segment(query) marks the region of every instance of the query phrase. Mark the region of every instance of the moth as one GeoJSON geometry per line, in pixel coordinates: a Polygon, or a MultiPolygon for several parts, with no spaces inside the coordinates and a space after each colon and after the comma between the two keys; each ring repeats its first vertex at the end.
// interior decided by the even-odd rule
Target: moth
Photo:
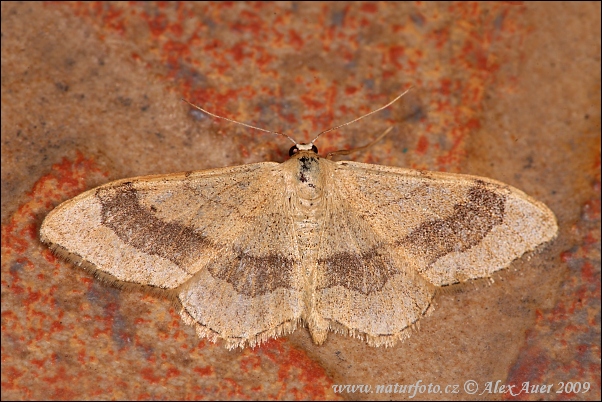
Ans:
{"type": "Polygon", "coordinates": [[[315,143],[301,144],[293,140],[289,159],[283,163],[266,162],[174,174],[137,177],[106,183],[61,204],[48,214],[40,229],[41,240],[56,253],[112,284],[135,284],[169,294],[177,301],[183,321],[196,327],[197,336],[214,341],[222,338],[228,348],[256,345],[294,331],[300,325],[307,326],[314,342],[322,345],[330,331],[360,338],[372,346],[391,346],[408,336],[410,328],[428,312],[437,288],[484,277],[508,266],[513,260],[556,237],[557,225],[553,212],[542,203],[504,183],[482,177],[399,168],[347,161],[334,161],[319,155],[315,143]]]}

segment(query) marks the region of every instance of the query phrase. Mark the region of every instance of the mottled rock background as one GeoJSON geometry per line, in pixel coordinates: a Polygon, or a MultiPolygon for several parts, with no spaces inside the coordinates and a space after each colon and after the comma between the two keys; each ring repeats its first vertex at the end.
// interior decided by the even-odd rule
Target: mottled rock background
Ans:
{"type": "Polygon", "coordinates": [[[600,400],[600,3],[524,3],[520,2],[384,3],[24,3],[2,2],[2,151],[2,399],[411,399],[407,393],[334,393],[333,384],[368,385],[422,384],[442,387],[437,394],[419,390],[416,399],[491,399],[600,400]],[[546,203],[557,215],[560,226],[558,239],[495,276],[495,284],[480,283],[437,296],[437,309],[406,342],[389,349],[374,349],[355,339],[331,335],[324,346],[313,345],[305,328],[254,350],[231,351],[197,338],[166,299],[106,287],[84,272],[54,258],[39,241],[38,228],[45,215],[59,203],[97,184],[130,176],[210,168],[267,160],[284,161],[291,144],[285,139],[204,117],[179,100],[184,97],[216,113],[309,140],[310,135],[381,106],[412,84],[413,91],[390,109],[318,140],[321,152],[364,145],[391,124],[396,129],[367,152],[350,156],[364,162],[475,174],[507,182],[546,203]],[[553,385],[550,394],[482,393],[488,382],[507,384],[553,385]],[[468,393],[465,384],[472,379],[480,387],[476,394],[468,393]],[[580,384],[580,392],[563,387],[568,382],[580,384]]]}

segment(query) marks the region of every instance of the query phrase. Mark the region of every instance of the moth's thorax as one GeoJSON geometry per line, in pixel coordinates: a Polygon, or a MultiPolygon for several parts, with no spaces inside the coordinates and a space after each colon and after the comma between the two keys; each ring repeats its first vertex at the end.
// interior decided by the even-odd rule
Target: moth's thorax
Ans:
{"type": "Polygon", "coordinates": [[[325,168],[325,160],[313,151],[300,151],[288,161],[291,169],[293,185],[296,191],[297,196],[301,205],[309,208],[314,207],[316,202],[320,202],[324,190],[325,168]]]}

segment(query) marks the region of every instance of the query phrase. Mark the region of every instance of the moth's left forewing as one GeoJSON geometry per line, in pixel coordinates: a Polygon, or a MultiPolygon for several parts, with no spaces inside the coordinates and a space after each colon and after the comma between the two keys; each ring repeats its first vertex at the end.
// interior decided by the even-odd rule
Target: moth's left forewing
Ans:
{"type": "MultiPolygon", "coordinates": [[[[118,282],[145,285],[165,289],[175,288],[191,276],[177,262],[148,251],[151,239],[145,241],[144,234],[153,222],[146,218],[153,213],[137,202],[136,194],[138,190],[131,179],[108,183],[83,193],[59,205],[47,215],[40,229],[41,240],[49,245],[54,252],[95,274],[110,283],[118,282]]],[[[152,183],[153,178],[142,178],[137,184],[144,186],[147,179],[152,183]]],[[[158,234],[156,226],[151,233],[158,234]]]]}
{"type": "Polygon", "coordinates": [[[433,284],[441,286],[489,276],[494,272],[504,268],[521,255],[554,238],[557,232],[556,218],[548,207],[517,189],[492,179],[466,175],[436,172],[426,172],[399,168],[340,161],[335,175],[347,184],[342,190],[358,201],[351,203],[359,208],[358,212],[378,233],[388,236],[391,245],[406,257],[418,272],[433,284]]]}
{"type": "Polygon", "coordinates": [[[108,280],[138,284],[167,289],[177,288],[203,267],[203,262],[210,260],[221,252],[222,237],[227,235],[234,236],[240,228],[233,227],[232,211],[239,208],[241,188],[252,184],[259,171],[269,170],[273,165],[269,164],[252,164],[236,167],[175,174],[138,177],[111,182],[88,191],[56,207],[45,219],[40,229],[41,241],[50,244],[54,251],[108,280]]]}

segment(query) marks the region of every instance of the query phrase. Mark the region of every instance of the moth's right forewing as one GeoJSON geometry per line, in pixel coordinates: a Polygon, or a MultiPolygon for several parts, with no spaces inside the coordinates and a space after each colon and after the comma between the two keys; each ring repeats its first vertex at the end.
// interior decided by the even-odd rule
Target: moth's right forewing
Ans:
{"type": "Polygon", "coordinates": [[[397,248],[414,269],[435,285],[441,286],[489,276],[494,272],[504,268],[521,255],[554,238],[558,230],[555,216],[545,205],[517,189],[492,179],[458,174],[420,171],[352,162],[339,162],[340,168],[336,173],[347,184],[345,190],[349,198],[356,197],[352,204],[360,206],[358,212],[381,236],[390,238],[390,246],[397,248]]]}

